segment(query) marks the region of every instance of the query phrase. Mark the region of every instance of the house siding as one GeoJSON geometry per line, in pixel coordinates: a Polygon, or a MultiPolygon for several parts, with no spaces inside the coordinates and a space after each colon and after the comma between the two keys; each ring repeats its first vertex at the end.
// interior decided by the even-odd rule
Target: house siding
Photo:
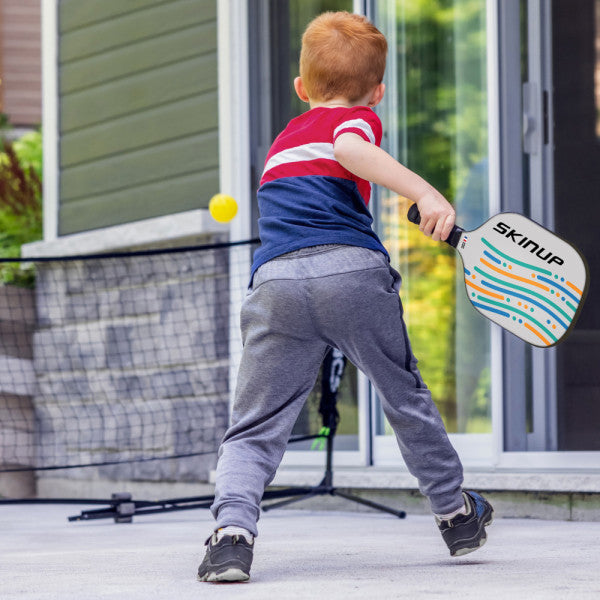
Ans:
{"type": "Polygon", "coordinates": [[[63,235],[206,207],[211,196],[218,191],[219,168],[218,159],[217,35],[216,0],[105,0],[101,3],[90,0],[62,0],[59,4],[59,123],[60,168],[59,235],[63,235]]]}
{"type": "Polygon", "coordinates": [[[41,119],[42,104],[41,95],[41,19],[40,0],[0,0],[0,110],[8,115],[11,124],[17,126],[39,126],[41,119]]]}

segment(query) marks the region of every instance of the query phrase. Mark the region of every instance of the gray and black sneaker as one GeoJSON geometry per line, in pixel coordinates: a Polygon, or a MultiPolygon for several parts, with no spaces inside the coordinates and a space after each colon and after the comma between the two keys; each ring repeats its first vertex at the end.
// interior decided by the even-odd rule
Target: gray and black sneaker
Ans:
{"type": "Polygon", "coordinates": [[[216,532],[204,542],[207,547],[206,554],[198,570],[198,580],[208,582],[240,582],[247,581],[250,576],[250,568],[252,563],[254,540],[250,544],[243,535],[224,535],[218,542],[216,532]]]}
{"type": "Polygon", "coordinates": [[[441,520],[436,517],[436,522],[449,549],[451,556],[456,557],[475,551],[485,544],[487,537],[485,527],[491,524],[493,519],[493,508],[487,500],[475,492],[470,491],[462,493],[468,510],[467,514],[460,514],[449,520],[441,520]]]}

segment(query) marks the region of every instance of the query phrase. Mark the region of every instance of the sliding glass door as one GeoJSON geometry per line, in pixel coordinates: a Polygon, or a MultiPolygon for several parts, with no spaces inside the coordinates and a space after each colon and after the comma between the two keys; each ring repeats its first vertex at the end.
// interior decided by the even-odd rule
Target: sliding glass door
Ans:
{"type": "MultiPolygon", "coordinates": [[[[385,101],[377,108],[385,128],[383,147],[434,185],[456,206],[459,223],[466,228],[476,228],[490,213],[490,164],[497,164],[497,156],[490,157],[488,71],[489,0],[251,0],[249,4],[250,34],[251,157],[252,187],[256,189],[269,145],[289,120],[307,108],[294,98],[292,83],[296,75],[302,30],[311,18],[326,10],[346,10],[364,13],[385,33],[389,43],[385,101]]],[[[462,267],[453,249],[431,241],[405,220],[409,201],[383,190],[375,190],[372,205],[377,230],[404,280],[401,294],[412,344],[422,372],[456,446],[468,463],[487,464],[492,460],[492,336],[489,324],[474,311],[466,299],[462,267]]],[[[338,406],[341,417],[336,443],[338,464],[403,464],[395,440],[384,419],[375,391],[351,364],[343,377],[338,406]]],[[[296,434],[315,433],[320,427],[318,386],[311,396],[294,430],[296,434]]],[[[310,444],[291,445],[284,462],[291,464],[318,464],[322,459],[305,451],[310,444]]]]}

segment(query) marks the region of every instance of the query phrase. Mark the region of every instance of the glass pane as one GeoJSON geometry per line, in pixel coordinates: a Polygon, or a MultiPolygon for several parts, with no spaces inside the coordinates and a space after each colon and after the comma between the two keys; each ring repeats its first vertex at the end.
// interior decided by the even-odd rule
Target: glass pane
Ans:
{"type": "MultiPolygon", "coordinates": [[[[271,76],[273,112],[272,119],[274,137],[285,127],[290,120],[308,109],[308,105],[298,99],[293,89],[293,79],[299,75],[298,67],[302,35],[309,22],[321,12],[343,10],[351,12],[353,7],[353,0],[278,0],[271,3],[271,76]]],[[[337,409],[340,414],[340,420],[337,431],[335,446],[335,450],[358,450],[358,408],[357,371],[353,364],[348,363],[340,383],[337,400],[337,409]]],[[[317,433],[321,429],[322,421],[319,413],[321,374],[304,407],[293,429],[293,435],[308,435],[317,433]]],[[[288,450],[308,450],[314,444],[310,440],[291,444],[288,450]]]]}
{"type": "MultiPolygon", "coordinates": [[[[380,111],[385,131],[384,147],[407,166],[428,180],[453,203],[457,211],[457,223],[466,229],[477,228],[488,216],[487,100],[486,79],[486,0],[376,0],[376,24],[387,36],[390,48],[386,78],[386,97],[380,111]]],[[[476,313],[467,300],[460,257],[449,246],[431,241],[405,220],[410,201],[379,189],[377,201],[378,231],[390,252],[393,264],[403,276],[402,300],[412,345],[425,381],[430,389],[450,433],[482,433],[491,431],[490,372],[490,330],[488,322],[476,313]]]]}

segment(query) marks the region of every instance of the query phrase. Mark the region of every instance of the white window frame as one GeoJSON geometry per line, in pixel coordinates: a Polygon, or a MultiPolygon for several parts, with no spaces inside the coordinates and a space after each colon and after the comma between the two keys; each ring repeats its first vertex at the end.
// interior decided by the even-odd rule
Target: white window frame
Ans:
{"type": "Polygon", "coordinates": [[[43,196],[44,200],[43,221],[43,230],[44,240],[51,241],[58,237],[59,163],[59,100],[58,77],[58,0],[48,0],[42,2],[41,9],[42,59],[42,114],[43,136],[43,196]]]}
{"type": "MultiPolygon", "coordinates": [[[[250,162],[249,68],[248,57],[248,5],[244,0],[218,0],[217,5],[218,90],[219,116],[219,174],[220,192],[233,196],[238,204],[238,213],[230,224],[230,242],[248,240],[251,236],[250,162]]],[[[229,334],[230,364],[229,368],[230,414],[232,409],[242,346],[240,326],[240,312],[248,282],[251,264],[251,248],[247,247],[230,253],[230,311],[229,334]]]]}

